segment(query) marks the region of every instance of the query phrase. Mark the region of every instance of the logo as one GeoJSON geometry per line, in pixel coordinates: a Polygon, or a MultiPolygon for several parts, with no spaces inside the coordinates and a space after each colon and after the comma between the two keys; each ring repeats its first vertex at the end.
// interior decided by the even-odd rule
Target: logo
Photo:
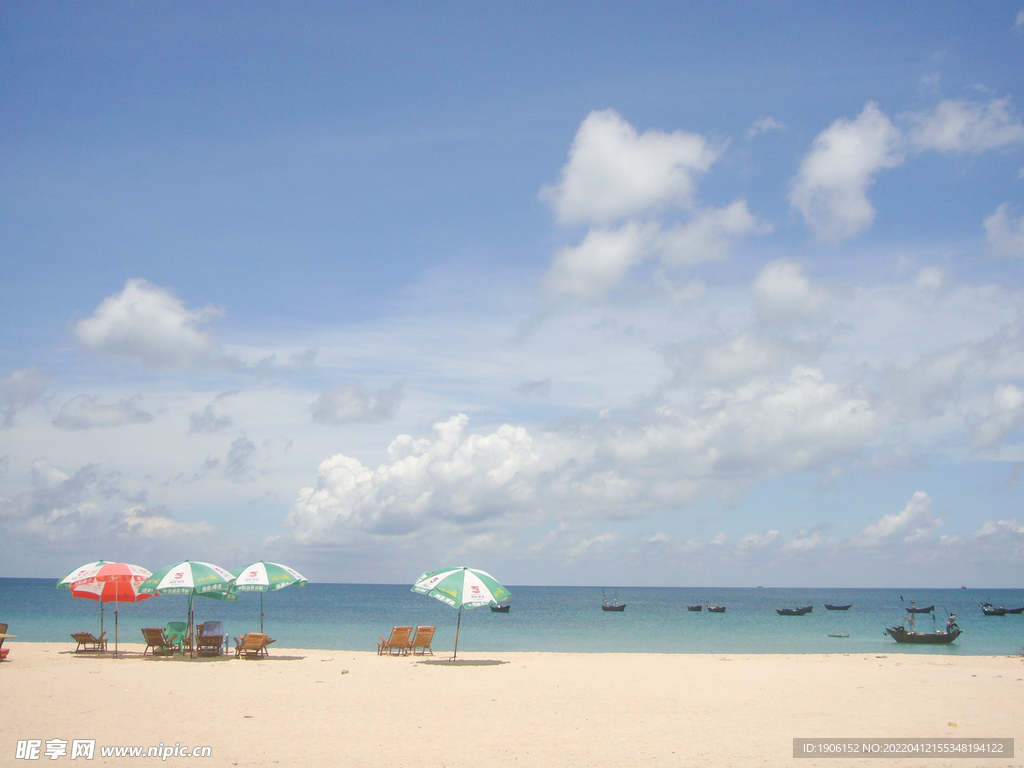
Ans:
{"type": "Polygon", "coordinates": [[[249,578],[253,578],[253,579],[257,578],[257,573],[259,573],[255,570],[253,570],[249,572],[249,578]]]}

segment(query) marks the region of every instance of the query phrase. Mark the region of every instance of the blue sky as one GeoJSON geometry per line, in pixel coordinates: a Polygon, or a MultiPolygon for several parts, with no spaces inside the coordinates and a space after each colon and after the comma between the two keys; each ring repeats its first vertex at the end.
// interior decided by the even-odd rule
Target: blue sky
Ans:
{"type": "Polygon", "coordinates": [[[451,563],[483,567],[508,584],[872,586],[1018,586],[1024,546],[1020,477],[1024,464],[1024,5],[1008,3],[557,4],[128,4],[52,5],[12,2],[0,8],[0,512],[9,545],[0,576],[52,576],[102,556],[156,568],[187,557],[234,567],[260,558],[288,563],[316,581],[404,582],[451,563]]]}

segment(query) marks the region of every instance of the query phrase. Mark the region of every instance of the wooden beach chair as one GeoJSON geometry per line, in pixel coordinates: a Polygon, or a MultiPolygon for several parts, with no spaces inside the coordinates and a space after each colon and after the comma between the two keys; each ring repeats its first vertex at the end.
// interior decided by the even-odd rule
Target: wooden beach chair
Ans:
{"type": "Polygon", "coordinates": [[[98,638],[87,632],[72,633],[71,636],[78,644],[74,653],[83,652],[102,652],[107,650],[106,632],[104,631],[98,638]]]}
{"type": "Polygon", "coordinates": [[[3,643],[6,638],[2,636],[7,634],[8,625],[0,623],[0,661],[5,661],[8,654],[9,650],[2,649],[3,643]]]}
{"type": "Polygon", "coordinates": [[[236,657],[253,658],[258,658],[262,656],[269,656],[267,646],[275,641],[264,634],[258,633],[247,633],[246,635],[236,638],[236,644],[235,653],[236,657]]]}
{"type": "Polygon", "coordinates": [[[409,645],[409,639],[412,632],[412,626],[395,626],[392,630],[389,639],[379,637],[378,648],[378,655],[384,655],[385,651],[390,655],[404,655],[408,653],[409,645]],[[393,653],[397,650],[397,654],[393,653]]]}
{"type": "Polygon", "coordinates": [[[222,621],[207,621],[197,627],[197,653],[200,655],[220,655],[224,646],[225,634],[222,621]]]}
{"type": "Polygon", "coordinates": [[[143,655],[152,649],[152,655],[169,655],[181,646],[173,639],[168,637],[162,628],[141,628],[147,645],[144,650],[143,655]]]}
{"type": "Polygon", "coordinates": [[[431,647],[432,639],[436,630],[436,626],[418,626],[408,646],[409,651],[414,655],[433,655],[431,647]]]}

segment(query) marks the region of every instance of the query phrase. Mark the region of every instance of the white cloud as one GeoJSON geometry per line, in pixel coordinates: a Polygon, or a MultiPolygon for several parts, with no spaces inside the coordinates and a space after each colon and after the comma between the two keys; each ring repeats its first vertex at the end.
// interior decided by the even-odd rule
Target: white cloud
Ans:
{"type": "Polygon", "coordinates": [[[313,407],[313,420],[320,423],[337,425],[355,422],[368,422],[379,421],[393,418],[401,402],[401,382],[397,382],[389,388],[378,390],[375,395],[368,394],[361,386],[353,385],[330,388],[321,393],[313,407]]]}
{"type": "Polygon", "coordinates": [[[190,416],[191,423],[190,434],[213,434],[221,431],[232,425],[233,419],[229,416],[218,416],[214,410],[213,405],[207,405],[201,413],[192,413],[190,416]]]}
{"type": "Polygon", "coordinates": [[[664,263],[669,266],[691,266],[706,262],[726,260],[735,241],[754,235],[769,234],[773,227],[751,214],[745,200],[740,199],[723,208],[705,208],[697,211],[691,219],[683,224],[679,224],[661,233],[658,246],[664,263]]]}
{"type": "Polygon", "coordinates": [[[319,466],[317,487],[303,488],[284,522],[298,541],[315,542],[350,531],[362,531],[374,534],[404,534],[425,526],[503,516],[511,511],[521,511],[536,495],[535,485],[541,473],[560,463],[557,446],[547,438],[534,439],[524,428],[504,425],[489,435],[465,434],[469,419],[462,414],[434,425],[434,441],[399,434],[388,448],[389,463],[371,471],[356,459],[338,453],[319,466]]]}
{"type": "Polygon", "coordinates": [[[758,310],[763,318],[773,321],[810,318],[818,314],[830,299],[827,291],[813,286],[800,265],[788,259],[780,259],[767,264],[758,275],[752,286],[758,310]]]}
{"type": "Polygon", "coordinates": [[[1024,258],[1024,217],[1011,218],[1009,203],[1002,203],[995,212],[984,220],[984,226],[987,240],[992,251],[998,255],[1024,258]]]}
{"type": "Polygon", "coordinates": [[[81,394],[63,404],[53,423],[59,428],[69,430],[87,430],[95,428],[111,427],[150,422],[154,419],[151,414],[141,411],[135,404],[134,399],[122,399],[112,404],[101,404],[98,397],[81,394]]]}
{"type": "Polygon", "coordinates": [[[868,102],[856,120],[839,119],[816,138],[810,152],[803,158],[797,175],[793,180],[789,201],[800,212],[815,235],[824,240],[838,241],[852,237],[866,230],[874,220],[875,210],[865,195],[879,170],[896,167],[903,161],[900,132],[874,102],[868,102]]]}
{"type": "Polygon", "coordinates": [[[208,536],[215,532],[213,527],[204,521],[196,523],[181,523],[164,514],[160,514],[157,510],[151,510],[141,504],[123,510],[115,516],[111,524],[114,534],[121,538],[165,539],[181,537],[199,537],[208,536]]]}
{"type": "Polygon", "coordinates": [[[973,428],[973,444],[977,447],[990,447],[998,444],[1011,432],[1020,428],[1024,423],[1024,391],[1011,383],[999,385],[994,393],[987,413],[973,428]]]}
{"type": "Polygon", "coordinates": [[[641,261],[654,233],[651,227],[631,221],[616,230],[592,229],[580,244],[562,249],[555,254],[551,268],[545,278],[545,285],[551,294],[574,294],[584,297],[597,296],[613,288],[620,282],[627,271],[641,261]]]}
{"type": "Polygon", "coordinates": [[[14,423],[17,413],[23,409],[41,400],[47,385],[47,377],[40,372],[35,366],[17,370],[6,376],[0,377],[0,413],[2,413],[2,426],[11,427],[14,423]]]}
{"type": "Polygon", "coordinates": [[[614,110],[592,111],[581,125],[574,139],[559,184],[542,189],[541,197],[552,205],[559,221],[564,224],[589,224],[608,225],[618,220],[672,205],[690,205],[697,175],[707,171],[720,155],[721,148],[712,146],[704,137],[680,131],[669,133],[653,130],[640,134],[614,110]]]}
{"type": "Polygon", "coordinates": [[[931,500],[927,493],[918,490],[907,503],[903,510],[897,514],[885,515],[876,522],[864,528],[857,540],[858,544],[865,546],[876,546],[898,538],[906,542],[919,539],[942,525],[942,521],[933,514],[931,507],[931,500]]]}
{"type": "Polygon", "coordinates": [[[947,100],[940,103],[930,112],[907,116],[912,126],[908,133],[909,140],[917,151],[930,150],[945,152],[977,154],[1024,140],[1024,124],[1009,113],[1010,101],[1008,97],[983,104],[958,100],[947,100]]]}
{"type": "Polygon", "coordinates": [[[1017,14],[1014,25],[1014,29],[1020,29],[1024,28],[1024,10],[1020,10],[1017,14]]]}
{"type": "Polygon", "coordinates": [[[103,353],[120,360],[139,363],[155,368],[174,369],[220,369],[238,367],[238,361],[228,357],[222,347],[212,340],[209,333],[199,327],[223,312],[211,306],[197,310],[187,310],[181,300],[170,292],[141,279],[130,279],[120,293],[107,297],[91,316],[76,323],[73,330],[80,343],[91,351],[103,353]]]}
{"type": "Polygon", "coordinates": [[[770,116],[761,116],[755,122],[747,131],[746,136],[748,140],[753,138],[762,133],[773,131],[785,131],[785,125],[770,116]]]}

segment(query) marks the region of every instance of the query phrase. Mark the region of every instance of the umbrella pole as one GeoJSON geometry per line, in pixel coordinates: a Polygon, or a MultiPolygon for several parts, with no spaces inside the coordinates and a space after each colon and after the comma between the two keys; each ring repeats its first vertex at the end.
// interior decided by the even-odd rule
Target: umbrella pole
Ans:
{"type": "Polygon", "coordinates": [[[452,660],[457,659],[457,648],[461,623],[462,606],[460,606],[459,610],[457,626],[457,631],[455,643],[455,648],[453,654],[452,660]]]}
{"type": "Polygon", "coordinates": [[[189,596],[188,615],[186,637],[186,641],[189,642],[190,648],[190,658],[194,658],[193,653],[193,623],[194,619],[193,612],[193,606],[194,594],[190,593],[189,596]]]}
{"type": "Polygon", "coordinates": [[[263,592],[261,589],[260,593],[261,607],[260,606],[261,626],[261,634],[265,633],[264,632],[264,624],[263,601],[263,592]]]}
{"type": "Polygon", "coordinates": [[[118,653],[118,637],[119,619],[118,621],[119,613],[119,603],[116,593],[115,596],[115,652],[114,657],[116,660],[118,653]]]}

